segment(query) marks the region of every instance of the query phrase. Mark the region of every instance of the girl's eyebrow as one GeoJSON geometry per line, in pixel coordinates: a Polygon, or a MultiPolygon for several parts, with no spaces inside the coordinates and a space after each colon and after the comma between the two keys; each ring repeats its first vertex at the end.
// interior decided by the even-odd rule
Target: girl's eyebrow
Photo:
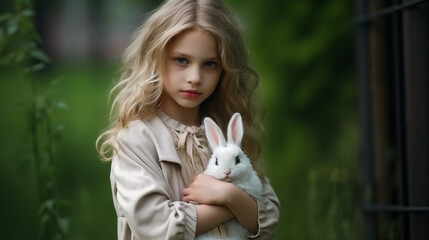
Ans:
{"type": "MultiPolygon", "coordinates": [[[[184,58],[192,59],[192,56],[185,53],[177,52],[171,52],[170,56],[171,55],[173,56],[177,56],[186,57],[184,58]]],[[[207,60],[215,60],[219,61],[220,59],[220,57],[219,56],[215,56],[213,57],[208,57],[204,59],[207,60]]]]}

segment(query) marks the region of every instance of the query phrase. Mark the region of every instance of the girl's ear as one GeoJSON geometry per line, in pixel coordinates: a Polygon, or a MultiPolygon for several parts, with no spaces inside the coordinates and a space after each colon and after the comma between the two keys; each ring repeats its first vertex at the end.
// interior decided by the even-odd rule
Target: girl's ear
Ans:
{"type": "Polygon", "coordinates": [[[226,141],[223,134],[221,130],[218,126],[211,118],[207,117],[204,120],[205,131],[207,138],[207,139],[212,150],[220,146],[222,146],[226,145],[226,141]]]}
{"type": "Polygon", "coordinates": [[[233,114],[228,125],[228,142],[234,143],[235,144],[239,146],[241,146],[241,142],[243,137],[244,132],[243,129],[243,125],[241,116],[238,112],[233,114]]]}

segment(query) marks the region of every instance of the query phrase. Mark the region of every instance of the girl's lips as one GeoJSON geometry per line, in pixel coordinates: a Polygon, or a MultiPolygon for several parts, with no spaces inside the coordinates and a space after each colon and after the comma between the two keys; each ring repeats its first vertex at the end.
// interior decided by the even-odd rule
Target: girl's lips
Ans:
{"type": "Polygon", "coordinates": [[[182,93],[185,97],[192,98],[196,98],[202,94],[196,91],[190,90],[184,90],[186,91],[182,91],[182,93]]]}

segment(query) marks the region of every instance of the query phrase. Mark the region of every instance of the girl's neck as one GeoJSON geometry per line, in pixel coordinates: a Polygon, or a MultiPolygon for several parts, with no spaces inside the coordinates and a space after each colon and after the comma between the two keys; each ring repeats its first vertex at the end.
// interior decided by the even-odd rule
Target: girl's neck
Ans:
{"type": "Polygon", "coordinates": [[[188,126],[198,126],[201,124],[200,121],[199,108],[193,109],[178,109],[162,107],[162,111],[170,117],[188,126]]]}

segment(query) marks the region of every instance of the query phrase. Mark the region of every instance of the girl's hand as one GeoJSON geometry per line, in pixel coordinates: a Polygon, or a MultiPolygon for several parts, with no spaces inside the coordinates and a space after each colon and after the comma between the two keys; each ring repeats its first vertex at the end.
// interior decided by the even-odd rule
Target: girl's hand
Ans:
{"type": "Polygon", "coordinates": [[[194,201],[202,204],[219,205],[225,205],[228,199],[228,194],[231,190],[231,183],[225,182],[217,179],[211,176],[204,174],[200,174],[195,177],[195,180],[191,183],[189,187],[183,190],[184,198],[183,196],[183,201],[194,201]]]}
{"type": "Polygon", "coordinates": [[[213,205],[222,205],[226,207],[249,232],[254,233],[258,232],[258,210],[256,201],[241,189],[231,183],[222,181],[205,174],[198,174],[189,187],[183,190],[184,196],[182,201],[194,201],[202,204],[213,205]]]}

